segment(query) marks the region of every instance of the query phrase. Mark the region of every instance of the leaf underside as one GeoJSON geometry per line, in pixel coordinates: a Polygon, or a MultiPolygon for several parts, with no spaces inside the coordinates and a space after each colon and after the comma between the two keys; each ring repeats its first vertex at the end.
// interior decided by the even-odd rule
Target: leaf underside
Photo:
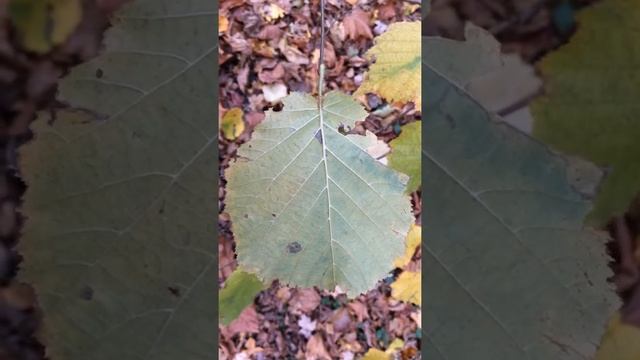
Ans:
{"type": "Polygon", "coordinates": [[[28,188],[23,209],[27,218],[19,248],[25,259],[19,279],[34,284],[44,315],[43,336],[49,358],[58,360],[173,359],[215,359],[216,338],[212,335],[217,326],[212,289],[217,281],[215,248],[216,160],[216,125],[211,116],[217,112],[214,97],[216,91],[215,56],[218,40],[211,28],[217,19],[215,3],[208,1],[170,2],[136,1],[117,16],[115,26],[108,31],[103,54],[73,70],[60,84],[62,98],[75,107],[89,110],[60,112],[52,126],[43,115],[33,126],[36,139],[22,149],[20,156],[28,188]]]}
{"type": "MultiPolygon", "coordinates": [[[[583,359],[593,357],[608,318],[617,305],[617,298],[606,281],[610,275],[603,237],[582,227],[591,204],[573,187],[580,181],[572,174],[581,172],[578,166],[552,153],[543,146],[496,119],[465,92],[456,79],[464,80],[460,73],[450,73],[457,68],[471,68],[483,64],[483,52],[463,58],[438,59],[442,40],[426,38],[422,45],[427,51],[422,74],[426,82],[423,132],[424,146],[422,161],[428,176],[423,180],[424,224],[423,273],[428,287],[424,307],[425,349],[429,359],[464,359],[473,354],[474,359],[583,359]]],[[[460,48],[474,44],[458,42],[460,48]]],[[[446,46],[456,46],[448,40],[446,46]]]]}
{"type": "Polygon", "coordinates": [[[322,115],[313,97],[295,92],[284,99],[284,108],[280,112],[269,111],[265,119],[253,132],[251,141],[238,148],[239,160],[227,169],[227,210],[231,217],[239,262],[243,268],[254,272],[267,281],[278,279],[282,282],[301,287],[317,286],[326,289],[332,289],[337,285],[353,296],[370,289],[393,268],[393,260],[403,252],[405,237],[413,218],[409,198],[403,194],[408,178],[380,164],[365,151],[376,136],[343,135],[338,131],[341,124],[350,127],[366,116],[364,110],[347,95],[334,92],[325,95],[322,115]]]}

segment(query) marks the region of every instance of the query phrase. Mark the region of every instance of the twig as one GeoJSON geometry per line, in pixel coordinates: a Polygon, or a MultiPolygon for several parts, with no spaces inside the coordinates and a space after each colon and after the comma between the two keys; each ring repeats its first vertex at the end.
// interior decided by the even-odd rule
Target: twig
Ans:
{"type": "Polygon", "coordinates": [[[319,63],[319,69],[318,92],[318,103],[319,111],[322,111],[323,96],[324,78],[325,67],[324,62],[324,55],[325,33],[325,18],[324,20],[325,12],[325,0],[320,0],[320,13],[321,17],[320,26],[320,36],[319,63]]]}

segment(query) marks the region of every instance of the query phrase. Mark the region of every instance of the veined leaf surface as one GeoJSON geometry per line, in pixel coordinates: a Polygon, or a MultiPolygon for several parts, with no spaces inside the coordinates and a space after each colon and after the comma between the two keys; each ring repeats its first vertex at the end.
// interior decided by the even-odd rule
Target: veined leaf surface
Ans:
{"type": "Polygon", "coordinates": [[[331,290],[337,285],[353,296],[370,289],[393,268],[394,259],[403,253],[405,236],[413,219],[409,198],[403,194],[409,177],[382,165],[367,153],[366,149],[375,138],[341,134],[339,126],[354,126],[356,120],[364,119],[367,113],[348,95],[332,92],[325,96],[322,113],[318,112],[317,100],[309,95],[294,92],[284,99],[284,108],[280,112],[269,111],[264,121],[256,127],[251,140],[238,149],[239,160],[227,169],[227,205],[237,246],[238,260],[243,268],[256,273],[266,281],[277,279],[285,283],[303,287],[316,286],[331,290]]]}
{"type": "Polygon", "coordinates": [[[465,76],[455,71],[464,67],[466,74],[478,73],[472,68],[486,65],[483,49],[468,57],[441,58],[446,52],[439,47],[445,42],[447,47],[458,46],[463,53],[468,43],[426,38],[422,44],[426,54],[423,69],[425,81],[424,97],[427,101],[423,110],[423,165],[428,175],[423,180],[424,217],[423,272],[428,288],[423,311],[427,359],[467,359],[471,353],[474,359],[508,360],[517,359],[584,359],[593,357],[608,318],[617,306],[617,297],[607,282],[610,273],[603,237],[584,228],[583,221],[591,206],[586,196],[576,189],[594,188],[588,184],[598,179],[587,175],[598,172],[592,166],[571,162],[551,152],[544,146],[506,124],[498,121],[464,90],[465,76]]]}
{"type": "Polygon", "coordinates": [[[135,1],[116,17],[116,25],[107,32],[105,50],[99,57],[75,68],[60,84],[63,99],[84,110],[58,112],[56,121],[50,126],[44,116],[33,124],[35,140],[21,151],[22,168],[28,185],[23,210],[27,218],[19,248],[25,258],[19,278],[34,285],[44,316],[43,338],[49,358],[59,360],[171,360],[183,358],[205,360],[216,358],[216,338],[212,335],[217,327],[214,290],[217,283],[215,245],[217,129],[212,117],[216,114],[216,58],[217,39],[213,25],[217,20],[215,3],[204,0],[185,2],[135,1]]]}

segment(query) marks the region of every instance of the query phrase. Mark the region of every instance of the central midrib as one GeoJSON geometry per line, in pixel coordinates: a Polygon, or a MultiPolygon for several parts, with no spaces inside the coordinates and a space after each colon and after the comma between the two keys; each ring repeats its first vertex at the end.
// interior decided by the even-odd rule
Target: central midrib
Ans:
{"type": "Polygon", "coordinates": [[[321,140],[322,152],[322,160],[324,164],[325,172],[325,185],[327,193],[327,209],[328,221],[330,236],[330,241],[329,245],[331,253],[332,261],[332,265],[333,285],[336,286],[337,285],[335,273],[335,265],[336,267],[333,245],[333,237],[331,215],[331,199],[329,183],[329,177],[327,161],[326,150],[326,139],[324,130],[324,126],[323,105],[320,101],[319,111],[319,115],[320,129],[322,141],[321,140]]]}

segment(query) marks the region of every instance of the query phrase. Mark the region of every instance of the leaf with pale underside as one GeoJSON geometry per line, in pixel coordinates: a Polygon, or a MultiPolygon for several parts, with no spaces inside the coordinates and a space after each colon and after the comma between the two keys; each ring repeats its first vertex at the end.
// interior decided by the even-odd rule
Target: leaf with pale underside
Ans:
{"type": "Polygon", "coordinates": [[[376,38],[375,44],[366,54],[371,57],[375,57],[375,63],[371,65],[370,69],[366,76],[365,80],[354,95],[360,95],[368,93],[375,93],[391,102],[414,102],[419,109],[421,105],[421,45],[420,40],[421,22],[399,22],[391,25],[385,33],[376,38]]]}
{"type": "Polygon", "coordinates": [[[424,239],[422,253],[422,271],[426,281],[428,296],[423,305],[426,359],[466,359],[472,353],[474,359],[584,359],[593,357],[609,316],[617,306],[617,297],[606,279],[611,275],[605,250],[606,237],[585,228],[584,219],[591,206],[586,189],[594,189],[600,174],[594,166],[561,157],[504,122],[500,122],[464,89],[470,75],[481,73],[480,68],[486,64],[485,52],[492,54],[494,50],[475,47],[472,43],[426,38],[423,44],[426,56],[423,67],[425,105],[423,111],[423,146],[422,165],[427,176],[423,178],[424,239]],[[445,55],[452,48],[469,56],[453,57],[445,55]]]}
{"type": "Polygon", "coordinates": [[[409,198],[404,193],[408,177],[384,166],[369,155],[366,150],[374,142],[375,138],[341,134],[339,126],[353,127],[356,121],[366,118],[366,112],[351,97],[334,91],[325,96],[322,114],[318,111],[317,100],[309,95],[294,92],[283,100],[284,106],[281,111],[269,111],[264,121],[256,127],[251,140],[239,148],[237,161],[227,169],[227,210],[230,215],[237,248],[238,260],[242,267],[267,281],[278,279],[282,282],[302,287],[316,286],[332,290],[337,284],[352,297],[370,289],[393,268],[393,260],[403,252],[404,240],[413,218],[409,198]]]}
{"type": "Polygon", "coordinates": [[[43,313],[42,338],[49,358],[59,360],[171,360],[184,358],[206,360],[216,358],[216,337],[211,335],[217,327],[214,290],[217,280],[215,245],[217,188],[216,143],[218,129],[213,118],[216,113],[216,56],[217,37],[212,27],[217,19],[215,3],[197,0],[186,2],[135,1],[115,17],[116,25],[106,32],[105,49],[100,56],[73,69],[60,85],[62,99],[81,110],[58,111],[53,125],[45,115],[32,125],[36,139],[20,151],[21,168],[28,186],[22,211],[27,218],[18,250],[24,257],[19,278],[34,285],[43,313]]]}

